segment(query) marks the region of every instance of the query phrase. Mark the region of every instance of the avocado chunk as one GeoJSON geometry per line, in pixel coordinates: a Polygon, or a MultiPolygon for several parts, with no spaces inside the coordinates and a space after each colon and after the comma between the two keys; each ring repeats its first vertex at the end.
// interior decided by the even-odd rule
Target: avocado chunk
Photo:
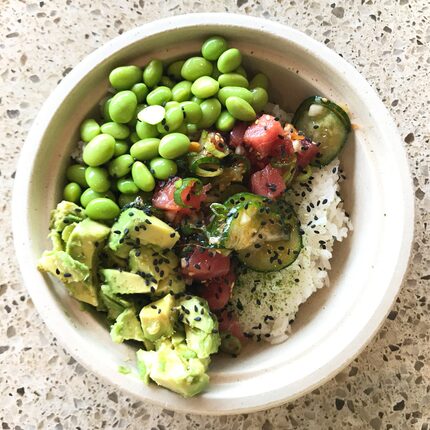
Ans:
{"type": "Polygon", "coordinates": [[[156,296],[164,295],[168,293],[176,294],[185,291],[185,283],[179,272],[179,259],[173,251],[169,250],[164,250],[159,252],[150,247],[143,247],[139,249],[134,249],[130,252],[129,261],[130,270],[143,276],[148,276],[157,282],[156,292],[152,293],[156,296]]]}
{"type": "Polygon", "coordinates": [[[120,214],[118,221],[113,224],[108,244],[110,248],[123,258],[127,256],[131,248],[143,245],[153,245],[163,249],[170,249],[175,245],[179,238],[179,234],[170,226],[155,216],[149,215],[140,209],[134,208],[128,208],[120,214]]]}
{"type": "Polygon", "coordinates": [[[71,295],[81,301],[96,306],[98,302],[93,290],[88,282],[90,275],[90,270],[86,265],[74,259],[67,253],[63,251],[45,251],[42,255],[38,262],[38,269],[43,272],[48,272],[63,282],[71,295]]]}
{"type": "Polygon", "coordinates": [[[71,234],[77,225],[76,221],[75,223],[74,221],[73,223],[66,226],[63,230],[60,237],[61,237],[61,240],[65,243],[67,242],[71,234]]]}
{"type": "Polygon", "coordinates": [[[51,211],[50,226],[50,230],[60,233],[64,230],[65,227],[73,223],[78,223],[86,218],[85,212],[82,208],[75,204],[71,202],[62,200],[55,209],[51,211]]]}
{"type": "Polygon", "coordinates": [[[218,329],[218,324],[216,318],[210,311],[207,301],[202,298],[195,296],[186,296],[178,301],[179,318],[185,325],[202,331],[205,333],[217,333],[218,329]]]}
{"type": "Polygon", "coordinates": [[[104,279],[104,283],[109,286],[110,291],[114,294],[146,294],[156,290],[156,284],[136,274],[124,271],[113,269],[102,269],[100,272],[104,279]]]}
{"type": "Polygon", "coordinates": [[[196,353],[198,358],[207,358],[218,351],[221,341],[218,330],[218,322],[216,318],[210,311],[207,301],[197,296],[187,296],[179,301],[179,319],[184,323],[186,342],[187,346],[196,353]]]}
{"type": "Polygon", "coordinates": [[[189,349],[195,352],[198,358],[208,358],[212,354],[217,353],[220,345],[221,341],[220,337],[218,333],[206,333],[203,331],[196,328],[193,328],[186,325],[185,327],[186,339],[186,343],[189,349]]]}
{"type": "Polygon", "coordinates": [[[125,340],[131,340],[144,341],[142,329],[140,323],[135,314],[134,309],[128,308],[123,311],[117,318],[115,324],[112,325],[110,333],[113,342],[117,343],[121,343],[125,340]]]}
{"type": "MultiPolygon", "coordinates": [[[[75,225],[68,238],[66,245],[66,250],[72,258],[86,265],[90,271],[90,276],[86,281],[88,290],[90,291],[97,306],[98,304],[98,298],[99,282],[97,274],[98,252],[102,248],[104,243],[110,232],[110,230],[107,226],[87,218],[75,225]]],[[[68,226],[63,231],[63,233],[70,227],[68,226]]]]}
{"type": "Polygon", "coordinates": [[[102,285],[99,292],[100,302],[104,305],[104,309],[107,313],[108,320],[115,321],[122,312],[127,309],[131,307],[134,311],[134,305],[129,301],[113,293],[108,285],[102,285]]]}
{"type": "Polygon", "coordinates": [[[172,336],[174,332],[174,324],[177,318],[177,313],[175,309],[175,298],[169,294],[162,298],[142,308],[139,315],[143,332],[144,338],[152,342],[154,342],[164,338],[172,336]]]}
{"type": "Polygon", "coordinates": [[[159,385],[178,393],[185,397],[191,397],[199,393],[205,389],[209,382],[209,378],[206,373],[207,365],[207,361],[196,358],[184,359],[184,353],[176,348],[167,340],[161,343],[156,351],[145,351],[141,350],[137,351],[137,363],[140,376],[145,383],[149,383],[150,379],[154,381],[159,385]]]}

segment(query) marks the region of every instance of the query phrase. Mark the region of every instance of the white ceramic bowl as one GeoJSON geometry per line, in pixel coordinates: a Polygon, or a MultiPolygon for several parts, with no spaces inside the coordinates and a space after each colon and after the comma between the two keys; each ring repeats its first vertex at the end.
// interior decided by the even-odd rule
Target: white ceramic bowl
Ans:
{"type": "Polygon", "coordinates": [[[23,149],[17,172],[13,201],[13,222],[16,250],[25,283],[40,314],[60,342],[85,366],[111,383],[143,399],[170,409],[207,414],[249,412],[277,405],[300,396],[333,377],[362,350],[379,328],[397,295],[408,261],[413,233],[413,203],[411,183],[406,156],[394,124],[379,98],[359,73],[331,50],[300,32],[270,21],[233,14],[192,14],[164,19],[132,30],[109,42],[87,57],[67,75],[45,103],[34,123],[23,149]],[[319,292],[301,307],[291,337],[283,344],[248,347],[238,359],[220,358],[213,361],[210,388],[201,396],[187,400],[154,385],[146,386],[134,376],[118,374],[118,367],[128,356],[134,361],[134,351],[130,346],[113,344],[106,328],[96,316],[80,310],[80,306],[47,276],[41,275],[36,269],[36,260],[50,244],[47,239],[49,212],[60,199],[63,174],[76,141],[79,124],[96,106],[107,90],[109,72],[114,66],[130,63],[143,65],[151,58],[172,59],[197,52],[205,37],[220,33],[245,54],[245,65],[270,75],[273,97],[286,111],[293,111],[307,95],[321,94],[348,105],[357,128],[342,155],[342,164],[348,179],[343,185],[342,193],[355,230],[346,241],[336,248],[331,272],[332,286],[319,292]]]}

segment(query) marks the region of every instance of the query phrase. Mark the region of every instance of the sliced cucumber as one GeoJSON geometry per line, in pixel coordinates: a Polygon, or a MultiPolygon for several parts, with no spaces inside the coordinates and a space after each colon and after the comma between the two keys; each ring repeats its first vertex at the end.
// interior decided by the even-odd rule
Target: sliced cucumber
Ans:
{"type": "Polygon", "coordinates": [[[211,208],[214,213],[213,218],[207,229],[209,243],[214,246],[238,251],[243,249],[248,248],[258,241],[271,241],[289,238],[289,228],[285,223],[281,209],[280,203],[248,192],[244,192],[236,194],[231,197],[223,204],[212,204],[211,208]]]}
{"type": "Polygon", "coordinates": [[[313,142],[318,143],[320,152],[312,164],[317,165],[324,165],[328,164],[336,157],[343,147],[351,130],[351,125],[350,120],[346,112],[336,104],[323,97],[317,96],[313,96],[303,101],[295,113],[292,121],[293,125],[307,137],[311,138],[313,142]]]}
{"type": "Polygon", "coordinates": [[[268,272],[282,269],[292,264],[298,256],[302,247],[302,239],[299,222],[296,216],[291,210],[290,214],[286,217],[291,229],[289,239],[266,242],[260,243],[256,243],[248,248],[238,252],[238,257],[241,262],[251,269],[262,272],[268,272]]]}

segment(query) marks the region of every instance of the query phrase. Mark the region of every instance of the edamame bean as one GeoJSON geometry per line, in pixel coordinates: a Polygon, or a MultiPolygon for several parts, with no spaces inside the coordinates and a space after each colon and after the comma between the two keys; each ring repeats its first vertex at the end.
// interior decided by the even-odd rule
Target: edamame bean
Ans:
{"type": "Polygon", "coordinates": [[[102,133],[110,135],[116,139],[125,139],[129,136],[130,132],[129,128],[124,124],[121,124],[113,122],[107,122],[100,127],[100,129],[102,133]]]}
{"type": "Polygon", "coordinates": [[[75,182],[69,182],[65,187],[63,192],[63,196],[65,200],[76,203],[78,202],[82,193],[82,190],[79,184],[75,182]]]}
{"type": "Polygon", "coordinates": [[[234,73],[227,73],[225,74],[221,74],[218,79],[219,85],[221,87],[225,87],[229,86],[240,87],[248,88],[249,84],[247,78],[241,75],[242,74],[234,73]]]}
{"type": "Polygon", "coordinates": [[[172,78],[178,81],[182,79],[181,72],[182,66],[184,65],[185,61],[186,60],[179,60],[170,64],[167,68],[167,74],[172,78]]]}
{"type": "Polygon", "coordinates": [[[251,91],[253,98],[251,104],[253,108],[256,112],[258,112],[262,111],[268,102],[269,99],[267,91],[264,88],[260,87],[256,87],[251,90],[251,91]]]}
{"type": "Polygon", "coordinates": [[[187,135],[190,136],[196,135],[198,133],[198,129],[197,124],[187,123],[186,125],[187,135]]]}
{"type": "Polygon", "coordinates": [[[74,182],[79,184],[82,187],[88,187],[88,185],[85,179],[85,173],[86,167],[82,165],[78,164],[74,164],[74,165],[69,166],[66,171],[66,177],[70,182],[74,182]]]}
{"type": "Polygon", "coordinates": [[[134,116],[137,106],[137,99],[135,93],[129,90],[125,90],[117,93],[111,100],[109,106],[109,114],[113,121],[119,123],[126,123],[132,120],[134,116]]]}
{"type": "Polygon", "coordinates": [[[234,96],[227,98],[226,102],[226,106],[229,113],[235,118],[242,121],[252,121],[256,118],[256,114],[250,103],[241,98],[234,96]]]}
{"type": "Polygon", "coordinates": [[[269,85],[269,81],[267,77],[267,76],[262,73],[257,73],[250,82],[250,88],[256,88],[258,87],[263,88],[267,91],[268,91],[269,85]]]}
{"type": "Polygon", "coordinates": [[[150,88],[154,88],[159,82],[161,79],[163,72],[163,66],[161,61],[157,60],[152,60],[145,68],[143,74],[143,80],[146,85],[150,88]]]}
{"type": "Polygon", "coordinates": [[[234,70],[234,73],[240,74],[242,76],[246,78],[247,78],[247,73],[243,66],[239,66],[238,68],[234,70]]]}
{"type": "Polygon", "coordinates": [[[90,188],[97,192],[102,193],[107,192],[110,187],[110,182],[107,170],[103,168],[99,167],[88,167],[85,172],[85,178],[90,188]]]}
{"type": "Polygon", "coordinates": [[[110,161],[108,168],[109,174],[113,177],[119,178],[124,176],[128,174],[131,170],[131,168],[134,162],[134,158],[128,154],[124,154],[110,161]]]}
{"type": "Polygon", "coordinates": [[[139,135],[135,132],[132,132],[129,137],[129,139],[131,142],[133,144],[140,140],[140,139],[139,135]]]}
{"type": "Polygon", "coordinates": [[[175,82],[168,76],[162,76],[161,81],[160,79],[160,84],[169,88],[170,89],[171,89],[175,86],[175,82]]]}
{"type": "Polygon", "coordinates": [[[144,103],[146,99],[147,94],[148,96],[149,91],[148,87],[143,83],[136,83],[131,89],[131,91],[135,93],[137,100],[138,103],[144,103]]]}
{"type": "Polygon", "coordinates": [[[139,121],[138,121],[136,125],[136,132],[139,138],[142,139],[154,137],[157,137],[159,133],[158,133],[156,125],[149,124],[145,122],[139,121]]]}
{"type": "Polygon", "coordinates": [[[209,76],[202,76],[194,81],[191,88],[192,93],[197,97],[204,99],[214,96],[218,92],[219,88],[219,82],[209,76]]]}
{"type": "Polygon", "coordinates": [[[172,92],[168,87],[164,86],[159,86],[153,90],[149,93],[146,100],[149,106],[150,105],[163,105],[172,99],[172,92]]]}
{"type": "Polygon", "coordinates": [[[212,74],[213,68],[212,64],[209,61],[202,57],[192,57],[187,59],[184,64],[181,70],[181,74],[184,79],[190,81],[194,81],[198,78],[202,76],[209,76],[212,74]]]}
{"type": "Polygon", "coordinates": [[[228,73],[232,72],[236,69],[241,65],[242,57],[240,51],[236,48],[230,48],[221,54],[217,62],[217,66],[221,73],[228,73]]]}
{"type": "Polygon", "coordinates": [[[167,102],[165,106],[165,110],[172,108],[172,107],[176,107],[180,106],[179,102],[175,101],[171,101],[167,102]]]}
{"type": "Polygon", "coordinates": [[[83,159],[86,164],[93,167],[98,166],[105,163],[111,159],[114,153],[115,149],[115,139],[111,136],[107,134],[100,134],[95,137],[84,147],[83,152],[83,159]]]}
{"type": "Polygon", "coordinates": [[[225,105],[226,101],[227,98],[230,97],[235,96],[243,99],[249,103],[251,103],[253,99],[253,97],[251,91],[245,88],[241,87],[228,86],[228,87],[221,88],[218,93],[218,98],[223,105],[225,105]]]}
{"type": "Polygon", "coordinates": [[[170,108],[166,109],[165,118],[165,122],[160,123],[162,124],[167,132],[171,132],[176,130],[182,125],[184,118],[184,114],[182,110],[180,105],[179,104],[176,106],[171,106],[170,108]]]}
{"type": "Polygon", "coordinates": [[[228,48],[227,41],[223,38],[219,36],[213,36],[205,41],[202,46],[201,51],[204,58],[208,60],[213,61],[217,60],[223,52],[225,52],[228,48]]]}
{"type": "Polygon", "coordinates": [[[100,134],[100,127],[98,123],[93,119],[87,119],[82,122],[80,129],[80,136],[82,141],[87,142],[91,141],[94,137],[100,134]]]}
{"type": "Polygon", "coordinates": [[[181,103],[180,104],[181,108],[183,112],[184,119],[186,122],[196,124],[201,120],[202,116],[202,111],[200,105],[200,104],[190,101],[185,101],[181,103]]]}
{"type": "Polygon", "coordinates": [[[116,141],[115,143],[114,156],[117,157],[127,153],[129,149],[129,144],[128,146],[127,142],[121,141],[116,141]]]}
{"type": "Polygon", "coordinates": [[[170,177],[175,175],[177,172],[177,165],[173,160],[165,159],[161,157],[158,157],[151,160],[150,165],[150,170],[154,177],[160,180],[166,180],[170,177]]]}
{"type": "Polygon", "coordinates": [[[202,102],[200,106],[202,113],[202,117],[198,125],[199,128],[206,128],[210,127],[215,123],[221,112],[221,105],[219,101],[215,98],[210,98],[212,99],[207,99],[202,102]]]}
{"type": "Polygon", "coordinates": [[[172,88],[172,99],[175,101],[180,102],[185,101],[190,99],[191,95],[191,89],[192,83],[188,81],[182,81],[178,83],[172,88]]]}
{"type": "Polygon", "coordinates": [[[109,191],[105,193],[99,193],[95,191],[90,188],[87,188],[82,194],[80,198],[80,202],[83,207],[85,208],[91,200],[93,200],[97,198],[108,198],[114,201],[115,199],[113,193],[109,191]]]}
{"type": "Polygon", "coordinates": [[[131,64],[130,66],[121,66],[116,68],[112,70],[109,76],[109,80],[112,87],[118,90],[126,90],[130,89],[137,83],[141,81],[142,76],[142,72],[140,68],[131,64]]]}
{"type": "Polygon", "coordinates": [[[227,111],[222,111],[216,122],[216,127],[219,131],[224,132],[231,131],[233,128],[235,124],[235,118],[227,111]]]}
{"type": "Polygon", "coordinates": [[[118,191],[124,194],[134,194],[138,193],[139,189],[132,179],[129,177],[125,178],[122,178],[117,181],[116,184],[118,191]]]}
{"type": "Polygon", "coordinates": [[[163,137],[160,142],[159,149],[159,154],[163,157],[167,159],[174,159],[179,157],[187,153],[189,149],[190,143],[189,137],[184,134],[180,133],[170,133],[163,137]]]}
{"type": "Polygon", "coordinates": [[[137,160],[143,161],[150,160],[158,156],[158,150],[160,142],[160,139],[156,138],[147,138],[140,140],[133,145],[130,149],[130,153],[133,158],[137,160]]]}
{"type": "Polygon", "coordinates": [[[109,108],[112,98],[108,98],[102,103],[101,108],[101,112],[102,116],[105,121],[112,121],[112,119],[109,113],[109,108]]]}
{"type": "Polygon", "coordinates": [[[203,101],[203,99],[201,99],[195,96],[194,95],[191,99],[191,101],[200,105],[203,101]]]}
{"type": "Polygon", "coordinates": [[[94,220],[111,220],[117,217],[120,213],[120,209],[117,204],[113,201],[107,198],[95,198],[89,202],[85,210],[86,215],[90,218],[94,220]]]}
{"type": "Polygon", "coordinates": [[[133,180],[137,187],[143,191],[150,192],[155,188],[155,182],[154,178],[151,173],[146,166],[141,161],[137,161],[133,164],[132,171],[132,176],[133,180]]]}

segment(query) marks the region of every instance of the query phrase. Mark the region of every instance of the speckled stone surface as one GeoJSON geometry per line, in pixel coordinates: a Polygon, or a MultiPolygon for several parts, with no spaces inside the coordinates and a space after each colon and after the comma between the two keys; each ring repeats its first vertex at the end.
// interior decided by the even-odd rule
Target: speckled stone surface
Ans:
{"type": "Polygon", "coordinates": [[[430,92],[430,9],[426,0],[340,1],[223,0],[216,2],[181,0],[154,1],[150,0],[51,0],[47,1],[3,0],[0,9],[0,226],[2,232],[0,274],[0,421],[2,429],[173,429],[293,429],[430,429],[430,301],[429,232],[430,188],[429,184],[430,92]],[[30,125],[44,100],[59,81],[86,55],[111,38],[135,26],[163,16],[202,11],[228,11],[260,16],[294,26],[328,45],[353,64],[378,92],[395,119],[409,156],[416,197],[416,235],[411,262],[400,296],[377,337],[356,360],[334,379],[305,397],[284,406],[259,413],[226,417],[202,417],[170,412],[133,399],[105,384],[79,364],[56,342],[39,317],[22,283],[12,249],[10,202],[16,161],[30,125]]]}

